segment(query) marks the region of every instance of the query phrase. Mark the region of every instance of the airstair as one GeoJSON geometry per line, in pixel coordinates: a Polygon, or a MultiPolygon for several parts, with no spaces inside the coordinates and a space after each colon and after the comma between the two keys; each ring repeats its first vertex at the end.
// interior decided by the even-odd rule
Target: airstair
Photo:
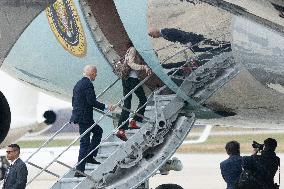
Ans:
{"type": "MultiPolygon", "coordinates": [[[[116,133],[121,126],[117,126],[107,137],[103,139],[98,147],[98,153],[96,159],[102,164],[96,165],[87,164],[85,172],[81,173],[86,177],[73,177],[78,163],[72,167],[58,160],[72,145],[73,145],[103,119],[107,116],[112,117],[109,111],[103,114],[85,133],[73,140],[71,144],[67,147],[46,166],[42,167],[31,162],[31,158],[56,137],[69,123],[67,123],[60,129],[28,158],[25,162],[41,170],[35,176],[28,181],[27,186],[31,183],[40,175],[44,172],[48,173],[58,178],[56,183],[50,188],[55,189],[119,189],[145,189],[149,188],[148,179],[155,174],[167,163],[178,148],[183,142],[187,136],[195,122],[194,107],[190,113],[184,113],[185,108],[189,106],[188,102],[181,98],[176,94],[164,94],[165,86],[154,91],[148,96],[148,100],[144,105],[146,109],[144,116],[143,122],[140,129],[130,130],[126,130],[127,141],[123,141],[116,137],[116,133]],[[62,176],[49,170],[50,166],[55,163],[70,169],[62,176]]],[[[197,104],[201,104],[227,82],[231,80],[238,72],[231,52],[224,52],[214,57],[205,64],[199,67],[184,79],[180,87],[190,98],[194,99],[197,104]]],[[[148,76],[115,105],[120,107],[124,100],[136,90],[140,86],[146,82],[152,76],[148,76]]],[[[102,95],[114,85],[119,80],[117,80],[105,89],[98,97],[102,95]]],[[[174,77],[175,72],[170,76],[174,77]]],[[[129,110],[133,114],[137,113],[129,110]]]]}

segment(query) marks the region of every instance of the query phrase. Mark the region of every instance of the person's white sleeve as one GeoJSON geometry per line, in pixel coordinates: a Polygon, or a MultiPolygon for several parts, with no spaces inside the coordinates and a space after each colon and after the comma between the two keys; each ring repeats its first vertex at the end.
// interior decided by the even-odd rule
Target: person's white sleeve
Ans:
{"type": "Polygon", "coordinates": [[[135,62],[136,54],[137,52],[135,48],[133,47],[131,47],[128,53],[128,61],[127,63],[132,70],[145,70],[145,66],[144,65],[140,65],[135,62]]]}
{"type": "Polygon", "coordinates": [[[105,108],[104,111],[108,111],[109,108],[108,105],[105,104],[105,108]]]}

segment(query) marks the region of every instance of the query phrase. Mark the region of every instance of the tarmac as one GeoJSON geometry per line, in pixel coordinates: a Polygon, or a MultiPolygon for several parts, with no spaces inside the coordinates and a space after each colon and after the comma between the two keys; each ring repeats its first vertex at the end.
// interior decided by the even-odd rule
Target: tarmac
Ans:
{"type": "MultiPolygon", "coordinates": [[[[177,157],[182,161],[183,165],[183,170],[177,172],[172,170],[169,175],[156,175],[150,178],[150,188],[154,189],[161,184],[165,184],[170,183],[177,184],[181,186],[185,189],[219,189],[226,188],[226,185],[222,178],[219,167],[220,162],[227,158],[227,154],[176,154],[172,157],[177,157]]],[[[56,147],[54,148],[44,148],[35,156],[30,161],[42,167],[46,166],[50,161],[60,153],[63,148],[61,147],[56,147]]],[[[48,189],[55,183],[57,179],[56,177],[46,173],[42,173],[34,182],[27,186],[27,189],[48,189]]],[[[78,152],[78,146],[73,147],[60,157],[59,160],[71,166],[72,166],[76,163],[78,152]]],[[[50,167],[49,170],[59,175],[63,175],[68,169],[56,163],[50,167]]],[[[22,150],[21,157],[24,161],[26,159],[37,149],[27,148],[22,150]]],[[[37,174],[39,170],[28,165],[29,174],[28,179],[29,180],[37,174]]],[[[4,149],[0,150],[0,155],[4,155],[5,151],[4,149]]],[[[284,158],[284,154],[277,154],[282,159],[284,158]]],[[[274,180],[278,180],[278,173],[277,175],[274,180]]],[[[284,176],[282,173],[281,179],[284,180],[284,176]]],[[[281,166],[282,170],[283,170],[284,166],[281,166]]],[[[284,165],[283,163],[280,164],[284,165]]]]}

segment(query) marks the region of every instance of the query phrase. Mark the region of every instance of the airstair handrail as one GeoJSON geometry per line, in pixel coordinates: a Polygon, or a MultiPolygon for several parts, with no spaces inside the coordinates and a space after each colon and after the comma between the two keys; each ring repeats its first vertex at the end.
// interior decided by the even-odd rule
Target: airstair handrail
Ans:
{"type": "Polygon", "coordinates": [[[161,64],[163,64],[167,61],[173,58],[177,55],[182,53],[183,52],[184,52],[189,49],[191,49],[192,46],[187,46],[181,50],[177,51],[177,52],[170,56],[169,56],[163,60],[162,60],[161,64]]]}
{"type": "MultiPolygon", "coordinates": [[[[90,127],[81,135],[72,141],[70,145],[58,155],[47,165],[37,174],[26,184],[28,185],[32,182],[44,171],[52,164],[64,153],[75,143],[93,129],[102,119],[106,117],[106,115],[110,113],[110,110],[106,110],[108,111],[103,115],[90,127]]],[[[114,106],[114,108],[115,108],[127,98],[132,94],[133,94],[135,90],[146,82],[151,76],[152,75],[149,75],[146,77],[125,96],[117,102],[114,106]]]]}
{"type": "MultiPolygon", "coordinates": [[[[109,138],[112,134],[116,132],[128,121],[129,121],[130,117],[127,119],[116,128],[109,133],[100,143],[96,148],[91,150],[83,159],[75,164],[72,168],[72,169],[76,169],[74,168],[81,163],[90,155],[101,146],[102,143],[109,138]]],[[[149,96],[145,104],[144,104],[139,108],[135,111],[130,110],[126,108],[119,106],[120,103],[117,103],[120,108],[125,109],[125,110],[135,114],[135,115],[142,116],[142,115],[136,113],[140,110],[140,109],[147,105],[148,101],[152,96],[154,94],[158,94],[163,90],[166,88],[166,84],[156,91],[153,91],[149,96]]],[[[150,77],[151,76],[148,76],[138,84],[139,86],[137,86],[133,89],[122,99],[120,100],[124,101],[131,93],[132,95],[134,91],[141,85],[147,81],[150,77]]],[[[180,68],[171,74],[172,75],[174,75],[180,68]]],[[[58,180],[60,180],[68,173],[66,173],[58,180]]],[[[84,132],[82,135],[83,135],[82,137],[84,136],[84,132]]],[[[185,65],[187,63],[186,61],[185,65]]],[[[144,115],[143,117],[145,118],[144,115]]]]}
{"type": "Polygon", "coordinates": [[[107,91],[117,83],[115,82],[117,82],[121,79],[118,77],[115,81],[103,90],[97,97],[97,99],[101,97],[101,96],[105,94],[106,90],[107,91]]]}
{"type": "MultiPolygon", "coordinates": [[[[132,117],[129,117],[116,128],[109,133],[103,140],[101,140],[100,144],[94,149],[93,149],[80,161],[75,164],[72,168],[74,170],[76,166],[83,162],[86,158],[90,155],[101,146],[101,144],[105,141],[114,133],[118,131],[118,129],[119,129],[132,117]]],[[[148,102],[151,97],[152,99],[152,95],[155,93],[153,91],[149,96],[146,102],[147,103],[144,103],[141,107],[134,111],[133,111],[137,116],[137,112],[142,108],[147,105],[148,102]]],[[[164,89],[167,87],[165,85],[163,86],[155,92],[159,93],[164,89]]],[[[65,175],[69,173],[65,173],[58,181],[59,181],[63,178],[64,178],[65,175]]],[[[126,109],[127,112],[130,109],[126,109]]]]}
{"type": "Polygon", "coordinates": [[[43,144],[34,152],[23,162],[28,163],[29,160],[44,147],[52,140],[69,124],[71,123],[68,122],[66,123],[57,131],[43,144]]]}
{"type": "MultiPolygon", "coordinates": [[[[34,152],[23,162],[30,164],[30,165],[35,167],[41,169],[41,167],[33,163],[29,162],[30,159],[36,154],[44,147],[46,147],[49,143],[51,141],[68,125],[71,123],[69,122],[67,122],[58,130],[43,144],[34,152]]],[[[97,97],[98,98],[100,97],[109,89],[120,79],[118,77],[117,79],[102,91],[97,97]]],[[[56,174],[46,170],[45,172],[49,173],[53,175],[58,175],[56,174]]]]}
{"type": "MultiPolygon", "coordinates": [[[[128,118],[117,127],[113,130],[110,133],[110,134],[105,137],[97,147],[90,152],[88,153],[90,154],[86,155],[86,157],[76,164],[74,167],[81,163],[83,161],[85,161],[83,160],[94,152],[92,151],[94,151],[101,145],[103,141],[107,140],[110,136],[121,128],[131,117],[128,118]]],[[[136,113],[145,106],[146,106],[150,98],[152,98],[152,97],[154,93],[154,92],[150,94],[146,102],[147,103],[144,103],[141,107],[134,111],[131,110],[130,112],[134,112],[135,115],[141,115],[136,113]]],[[[157,90],[156,92],[158,93],[164,89],[165,89],[166,86],[164,86],[157,90]]],[[[125,108],[126,112],[127,111],[130,110],[125,108]]],[[[148,120],[149,122],[149,118],[147,118],[148,120]]]]}
{"type": "MultiPolygon", "coordinates": [[[[199,41],[201,42],[191,45],[191,43],[186,44],[182,44],[182,47],[186,47],[184,48],[183,49],[178,51],[174,54],[170,56],[169,56],[163,60],[162,60],[160,64],[163,64],[167,61],[171,59],[177,55],[181,53],[186,51],[187,50],[191,50],[195,57],[199,56],[197,55],[196,55],[194,51],[193,52],[192,47],[194,47],[198,46],[203,43],[205,42],[203,41],[199,41]]],[[[163,50],[176,44],[176,42],[173,42],[173,43],[166,45],[156,50],[156,52],[163,50]]],[[[211,52],[215,48],[211,49],[205,52],[211,52]]],[[[149,50],[143,50],[145,51],[149,51],[154,49],[147,49],[149,50]]],[[[229,43],[224,43],[227,44],[229,43]]]]}

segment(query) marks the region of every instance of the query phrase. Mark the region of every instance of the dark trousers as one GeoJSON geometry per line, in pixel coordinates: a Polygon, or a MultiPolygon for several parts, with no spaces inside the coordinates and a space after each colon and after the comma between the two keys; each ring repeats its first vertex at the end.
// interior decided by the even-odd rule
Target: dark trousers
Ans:
{"type": "MultiPolygon", "coordinates": [[[[129,77],[128,79],[124,80],[122,80],[123,92],[123,96],[127,95],[132,89],[136,87],[139,83],[140,82],[138,78],[133,78],[129,77]]],[[[142,86],[140,86],[133,92],[135,93],[139,100],[139,104],[137,110],[147,102],[147,97],[146,99],[145,93],[142,86]]],[[[126,111],[127,110],[122,110],[118,125],[121,125],[124,121],[128,119],[129,117],[130,112],[126,111]]],[[[131,106],[132,94],[125,99],[123,107],[128,108],[126,109],[131,109],[131,106]]],[[[135,121],[142,122],[143,118],[139,116],[135,115],[133,118],[135,121]]],[[[145,108],[146,106],[142,107],[137,113],[143,115],[144,117],[145,108]]],[[[120,128],[126,130],[128,129],[128,122],[127,122],[120,128]]]]}
{"type": "MultiPolygon", "coordinates": [[[[103,131],[101,127],[98,125],[97,125],[91,129],[87,134],[80,139],[80,148],[79,152],[78,161],[79,162],[83,159],[94,149],[100,144],[102,136],[103,131]],[[90,133],[92,133],[92,137],[90,141],[90,133]]],[[[90,158],[96,157],[97,153],[98,153],[98,149],[97,149],[88,157],[78,165],[77,165],[76,169],[81,171],[84,172],[85,170],[85,165],[89,157],[90,158]]],[[[92,126],[93,123],[87,124],[86,123],[82,124],[79,123],[79,132],[81,136],[88,128],[92,126]]]]}

